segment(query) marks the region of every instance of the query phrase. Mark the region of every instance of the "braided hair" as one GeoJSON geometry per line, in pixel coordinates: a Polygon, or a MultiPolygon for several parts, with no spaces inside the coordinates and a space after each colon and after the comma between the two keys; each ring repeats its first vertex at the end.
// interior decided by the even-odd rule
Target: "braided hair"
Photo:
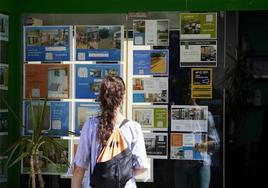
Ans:
{"type": "Polygon", "coordinates": [[[100,143],[105,144],[108,139],[112,133],[114,126],[112,122],[114,120],[115,116],[115,110],[122,104],[124,95],[125,93],[125,86],[124,82],[122,78],[118,76],[111,76],[109,75],[104,78],[101,83],[100,89],[100,93],[99,97],[100,103],[101,112],[100,113],[99,122],[98,137],[100,141],[100,143]]]}

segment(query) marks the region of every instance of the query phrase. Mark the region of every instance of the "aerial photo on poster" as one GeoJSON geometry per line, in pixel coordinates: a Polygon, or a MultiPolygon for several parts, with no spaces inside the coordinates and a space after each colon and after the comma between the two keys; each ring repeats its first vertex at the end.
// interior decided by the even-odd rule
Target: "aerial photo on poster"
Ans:
{"type": "Polygon", "coordinates": [[[169,52],[166,48],[166,50],[133,50],[133,75],[151,75],[164,76],[168,76],[169,53],[169,52]]]}

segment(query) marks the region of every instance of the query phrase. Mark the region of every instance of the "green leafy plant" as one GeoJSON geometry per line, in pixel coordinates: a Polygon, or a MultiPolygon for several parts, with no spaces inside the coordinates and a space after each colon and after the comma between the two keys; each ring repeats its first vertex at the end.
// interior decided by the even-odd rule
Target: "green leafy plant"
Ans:
{"type": "MultiPolygon", "coordinates": [[[[42,161],[45,161],[53,165],[57,168],[59,168],[59,165],[55,163],[55,158],[50,157],[50,151],[56,152],[54,156],[60,156],[64,161],[68,165],[68,160],[66,154],[66,149],[52,137],[51,138],[49,134],[47,135],[42,134],[42,130],[44,129],[45,125],[45,118],[47,111],[47,101],[38,100],[38,105],[33,106],[33,102],[31,98],[29,101],[30,105],[29,106],[29,119],[31,124],[32,130],[32,136],[26,136],[22,137],[8,149],[5,153],[9,154],[8,163],[10,167],[19,162],[23,160],[27,161],[28,160],[30,164],[30,178],[29,185],[31,181],[31,188],[36,188],[36,179],[38,177],[39,187],[44,188],[45,183],[43,179],[41,165],[42,167],[42,161]],[[15,157],[15,153],[18,152],[18,156],[15,157]]],[[[19,125],[23,128],[23,123],[13,110],[8,104],[5,99],[1,95],[1,99],[5,104],[11,113],[14,118],[18,120],[19,125]]]]}

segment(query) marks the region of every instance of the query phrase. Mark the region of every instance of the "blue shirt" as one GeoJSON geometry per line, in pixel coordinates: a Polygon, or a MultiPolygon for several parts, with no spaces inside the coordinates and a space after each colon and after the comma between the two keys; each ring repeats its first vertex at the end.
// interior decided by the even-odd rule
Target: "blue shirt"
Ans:
{"type": "MultiPolygon", "coordinates": [[[[71,166],[68,171],[67,175],[71,175],[73,172],[74,166],[78,166],[87,169],[83,182],[83,188],[90,188],[90,175],[93,171],[99,154],[100,146],[99,140],[97,136],[97,132],[99,124],[99,120],[95,117],[96,118],[89,118],[84,124],[81,134],[77,151],[75,157],[71,166]]],[[[148,162],[145,148],[144,139],[141,127],[141,125],[134,121],[130,121],[121,127],[121,131],[133,155],[133,168],[136,169],[143,168],[148,169],[148,162]]],[[[125,188],[136,188],[135,178],[134,177],[128,181],[125,188]]]]}

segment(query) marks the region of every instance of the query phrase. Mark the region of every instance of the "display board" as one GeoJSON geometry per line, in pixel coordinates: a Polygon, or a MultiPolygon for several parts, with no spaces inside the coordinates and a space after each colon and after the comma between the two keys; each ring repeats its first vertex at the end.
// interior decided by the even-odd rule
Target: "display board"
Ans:
{"type": "MultiPolygon", "coordinates": [[[[61,135],[55,135],[69,141],[69,157],[71,163],[74,158],[79,141],[79,136],[86,120],[90,117],[99,115],[100,107],[98,100],[100,83],[105,75],[118,75],[124,78],[127,87],[122,111],[126,117],[140,123],[144,134],[146,149],[150,164],[148,172],[140,180],[148,178],[154,182],[153,175],[154,159],[162,159],[203,160],[207,148],[196,150],[196,144],[201,143],[205,144],[208,139],[207,135],[208,123],[208,106],[199,106],[189,105],[184,101],[185,93],[178,93],[183,91],[185,79],[180,79],[184,76],[191,80],[191,98],[206,99],[212,99],[212,72],[217,65],[218,57],[218,51],[217,28],[217,13],[182,13],[180,24],[176,13],[177,25],[181,24],[181,30],[169,29],[170,19],[159,19],[161,14],[153,20],[149,14],[143,18],[135,17],[128,20],[123,26],[121,20],[113,24],[108,20],[103,22],[96,18],[88,21],[82,19],[78,22],[71,20],[74,33],[70,34],[71,42],[70,50],[74,57],[67,61],[63,59],[48,61],[38,60],[42,63],[37,65],[27,62],[25,66],[24,91],[25,99],[31,98],[45,98],[49,96],[49,103],[56,103],[69,102],[69,123],[68,130],[76,132],[77,136],[61,135]],[[48,72],[34,66],[46,67],[55,66],[68,67],[68,76],[62,76],[62,80],[68,80],[68,95],[55,94],[58,90],[54,83],[49,83],[48,72]],[[173,31],[177,32],[179,37],[175,49],[174,40],[173,31]],[[30,77],[37,81],[41,86],[35,86],[30,77]],[[192,31],[186,30],[191,22],[192,31]],[[43,75],[47,75],[46,79],[39,79],[43,75]],[[124,32],[124,27],[130,27],[124,32]],[[174,90],[178,91],[174,97],[174,90]],[[180,96],[180,100],[173,99],[180,96]],[[81,25],[89,23],[93,25],[81,25]],[[176,60],[176,66],[173,65],[176,60]]],[[[49,168],[44,167],[42,171],[46,174],[65,174],[49,168]]],[[[52,126],[50,120],[48,126],[44,133],[52,126]]],[[[29,126],[27,131],[29,136],[30,132],[29,126]]]]}
{"type": "MultiPolygon", "coordinates": [[[[99,85],[103,78],[108,75],[114,75],[123,76],[123,70],[121,60],[123,60],[123,52],[124,46],[123,41],[124,33],[123,26],[89,26],[60,26],[55,25],[53,26],[28,26],[24,27],[24,71],[23,78],[24,82],[23,87],[24,100],[23,105],[23,121],[25,126],[22,132],[23,137],[32,135],[32,123],[29,116],[31,106],[30,99],[32,100],[33,113],[38,113],[37,106],[44,104],[44,100],[47,99],[47,112],[45,116],[44,125],[42,132],[44,136],[54,137],[66,148],[66,152],[74,153],[75,148],[72,144],[74,140],[79,141],[79,136],[85,122],[90,117],[97,116],[100,108],[99,103],[94,102],[97,98],[99,91],[99,85]],[[94,62],[91,61],[108,61],[104,63],[94,62]]],[[[41,160],[42,166],[42,174],[55,175],[65,175],[67,171],[68,165],[51,151],[50,159],[55,160],[61,168],[56,168],[51,163],[41,160]]],[[[1,80],[0,84],[1,88],[5,87],[6,81],[4,77],[6,76],[5,69],[6,65],[1,64],[0,69],[1,80]]],[[[22,163],[22,173],[29,173],[29,160],[25,159],[22,163]]],[[[5,124],[1,125],[0,136],[6,128],[5,124]]],[[[69,155],[69,162],[73,161],[73,155],[69,155]]],[[[6,112],[1,111],[0,117],[4,117],[6,112]]],[[[43,155],[41,150],[40,157],[43,155]]]]}
{"type": "Polygon", "coordinates": [[[24,62],[33,61],[49,62],[62,61],[68,61],[72,60],[72,54],[71,49],[72,45],[71,40],[71,36],[73,32],[72,30],[72,26],[24,26],[24,62]]]}
{"type": "Polygon", "coordinates": [[[86,26],[75,26],[75,39],[76,43],[75,45],[76,53],[75,51],[76,57],[76,61],[123,61],[123,50],[124,30],[123,26],[119,25],[88,25],[86,26]]]}

